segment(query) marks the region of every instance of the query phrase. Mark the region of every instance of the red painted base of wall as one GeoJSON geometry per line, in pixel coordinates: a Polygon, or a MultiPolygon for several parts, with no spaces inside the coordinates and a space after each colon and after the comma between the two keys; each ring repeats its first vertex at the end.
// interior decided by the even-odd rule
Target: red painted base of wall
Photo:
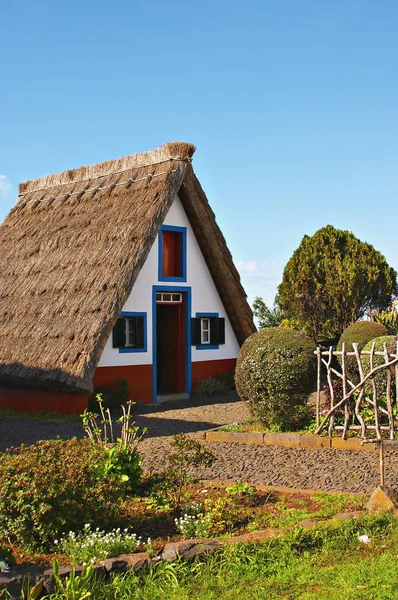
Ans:
{"type": "Polygon", "coordinates": [[[9,408],[18,411],[33,413],[40,412],[57,412],[65,414],[81,414],[88,406],[88,396],[80,394],[56,392],[51,391],[26,388],[12,388],[0,387],[0,407],[5,408],[9,408]]]}
{"type": "Polygon", "coordinates": [[[99,367],[95,370],[93,381],[94,389],[101,387],[113,387],[116,381],[121,380],[127,380],[129,389],[129,400],[138,401],[148,404],[153,403],[152,370],[152,365],[133,365],[131,366],[99,367]]]}
{"type": "Polygon", "coordinates": [[[236,359],[222,359],[220,360],[193,362],[192,365],[192,386],[193,390],[197,385],[199,380],[206,379],[210,377],[216,378],[221,373],[232,373],[235,368],[236,364],[236,359]]]}

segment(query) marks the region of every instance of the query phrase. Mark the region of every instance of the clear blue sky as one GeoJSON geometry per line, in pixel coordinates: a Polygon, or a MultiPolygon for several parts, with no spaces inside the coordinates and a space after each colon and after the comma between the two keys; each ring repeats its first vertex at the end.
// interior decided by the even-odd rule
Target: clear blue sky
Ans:
{"type": "Polygon", "coordinates": [[[394,0],[319,0],[207,1],[72,0],[57,2],[45,0],[0,0],[0,221],[16,201],[18,182],[152,148],[170,140],[185,140],[198,146],[193,165],[224,233],[250,298],[260,295],[271,304],[285,264],[304,236],[329,223],[350,231],[382,252],[392,266],[398,269],[397,200],[398,178],[398,2],[394,0]]]}

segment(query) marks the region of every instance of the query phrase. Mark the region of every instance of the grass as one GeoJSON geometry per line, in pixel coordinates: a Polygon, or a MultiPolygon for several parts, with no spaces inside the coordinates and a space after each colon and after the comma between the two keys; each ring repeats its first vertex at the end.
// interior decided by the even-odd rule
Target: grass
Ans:
{"type": "Polygon", "coordinates": [[[81,422],[81,417],[75,413],[70,415],[53,412],[43,412],[31,413],[15,411],[11,409],[5,408],[0,408],[0,420],[4,420],[16,418],[21,419],[26,419],[36,421],[49,421],[72,422],[81,422]]]}
{"type": "Polygon", "coordinates": [[[81,598],[89,590],[91,600],[159,600],[166,597],[172,600],[231,600],[239,597],[245,600],[281,599],[290,600],[324,599],[333,600],[350,599],[389,600],[398,597],[398,544],[397,519],[389,514],[367,515],[360,519],[347,521],[337,527],[331,523],[309,531],[296,527],[284,537],[270,540],[265,543],[227,546],[215,554],[197,558],[190,562],[158,563],[148,573],[117,575],[110,583],[94,582],[88,577],[75,580],[73,593],[70,589],[67,596],[62,589],[50,597],[54,600],[81,598]],[[369,544],[362,544],[357,537],[365,533],[372,539],[369,544]]]}

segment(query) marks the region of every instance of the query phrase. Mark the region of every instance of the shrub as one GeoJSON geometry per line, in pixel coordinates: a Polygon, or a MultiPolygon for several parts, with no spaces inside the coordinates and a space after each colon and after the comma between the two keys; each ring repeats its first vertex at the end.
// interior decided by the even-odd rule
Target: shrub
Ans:
{"type": "Polygon", "coordinates": [[[230,393],[231,387],[224,381],[210,377],[199,381],[194,391],[195,394],[199,396],[209,397],[217,395],[226,395],[230,393]]]}
{"type": "Polygon", "coordinates": [[[92,522],[99,526],[117,525],[119,520],[118,502],[123,494],[123,483],[118,478],[100,479],[97,474],[98,467],[105,461],[103,448],[86,440],[64,440],[41,441],[29,447],[23,445],[12,454],[0,453],[0,536],[15,541],[27,548],[47,549],[51,547],[54,539],[60,537],[64,531],[82,529],[85,523],[92,522]]]}
{"type": "Polygon", "coordinates": [[[313,389],[316,370],[315,344],[301,332],[292,329],[279,327],[263,329],[249,337],[242,347],[237,362],[235,381],[237,390],[242,399],[249,402],[253,416],[259,419],[268,427],[283,430],[290,428],[294,423],[296,414],[300,406],[304,406],[308,393],[313,389]]]}
{"type": "MultiPolygon", "coordinates": [[[[389,352],[395,354],[397,346],[398,336],[382,336],[368,342],[363,349],[363,351],[370,351],[374,342],[375,344],[375,351],[379,352],[384,350],[384,343],[386,343],[389,352]]],[[[381,401],[381,405],[385,407],[387,380],[387,369],[383,369],[376,373],[373,378],[376,384],[378,400],[381,401]]],[[[368,354],[361,357],[363,368],[365,376],[370,370],[370,358],[368,354]]],[[[392,400],[394,400],[396,391],[395,388],[395,368],[391,366],[392,400]]],[[[373,363],[374,367],[384,364],[385,362],[384,356],[376,355],[378,356],[374,356],[373,363]]],[[[373,392],[373,387],[370,380],[365,386],[365,391],[367,395],[372,396],[373,392]]]]}
{"type": "MultiPolygon", "coordinates": [[[[353,351],[352,343],[357,343],[359,351],[361,351],[369,341],[379,337],[388,335],[387,329],[381,324],[370,321],[359,321],[346,328],[340,338],[337,348],[338,352],[342,350],[342,344],[345,343],[347,353],[353,351]]],[[[359,375],[356,357],[346,357],[346,366],[348,377],[357,384],[359,381],[359,375]]],[[[338,356],[338,360],[341,366],[341,356],[338,356]]]]}
{"type": "Polygon", "coordinates": [[[187,487],[193,483],[195,479],[193,473],[194,469],[202,466],[209,467],[214,463],[215,457],[213,453],[205,448],[199,441],[189,437],[184,434],[178,434],[173,436],[167,461],[166,469],[160,474],[152,492],[153,498],[161,505],[169,505],[176,509],[180,509],[187,495],[187,487]]]}

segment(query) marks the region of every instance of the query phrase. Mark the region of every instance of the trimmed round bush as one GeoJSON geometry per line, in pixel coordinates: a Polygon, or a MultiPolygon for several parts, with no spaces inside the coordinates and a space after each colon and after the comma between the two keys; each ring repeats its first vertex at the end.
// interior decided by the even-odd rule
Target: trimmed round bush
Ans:
{"type": "MultiPolygon", "coordinates": [[[[368,321],[359,321],[346,328],[341,336],[337,347],[337,351],[342,351],[342,344],[345,343],[346,352],[352,352],[353,348],[352,344],[357,342],[359,351],[363,350],[367,343],[379,337],[388,335],[388,329],[379,323],[368,321]]],[[[353,357],[346,357],[346,363],[347,375],[353,382],[358,383],[359,381],[359,373],[355,356],[353,357]]],[[[337,356],[338,360],[341,366],[341,356],[337,356]]]]}
{"type": "MultiPolygon", "coordinates": [[[[368,342],[362,350],[370,352],[374,342],[375,344],[375,351],[380,352],[384,351],[384,342],[387,346],[388,352],[395,354],[397,346],[398,336],[385,335],[387,336],[378,337],[368,342]]],[[[386,406],[387,373],[387,369],[383,369],[376,373],[373,379],[376,383],[377,393],[378,400],[382,406],[386,406]]],[[[361,359],[363,367],[364,375],[370,372],[370,355],[363,355],[361,359]]],[[[395,388],[395,368],[391,366],[392,400],[394,400],[396,391],[395,388]]],[[[374,356],[373,363],[374,367],[384,364],[385,362],[384,356],[376,355],[378,356],[374,356]]],[[[367,395],[372,396],[373,392],[373,387],[370,380],[365,385],[365,391],[367,395]]]]}
{"type": "Polygon", "coordinates": [[[76,531],[82,529],[87,522],[95,526],[109,528],[120,523],[119,501],[124,494],[124,485],[120,478],[103,478],[98,475],[98,470],[105,462],[104,446],[86,440],[71,439],[67,441],[61,440],[41,441],[31,446],[22,446],[11,453],[0,453],[0,534],[13,542],[18,542],[22,547],[45,550],[52,547],[54,540],[69,530],[76,531]]]}
{"type": "Polygon", "coordinates": [[[288,328],[275,327],[263,329],[249,337],[242,346],[237,362],[235,378],[236,388],[241,398],[249,402],[253,416],[261,420],[265,426],[279,430],[289,430],[297,419],[297,415],[300,411],[300,407],[304,407],[309,393],[314,389],[317,362],[315,353],[316,349],[314,342],[301,332],[288,328]]]}

